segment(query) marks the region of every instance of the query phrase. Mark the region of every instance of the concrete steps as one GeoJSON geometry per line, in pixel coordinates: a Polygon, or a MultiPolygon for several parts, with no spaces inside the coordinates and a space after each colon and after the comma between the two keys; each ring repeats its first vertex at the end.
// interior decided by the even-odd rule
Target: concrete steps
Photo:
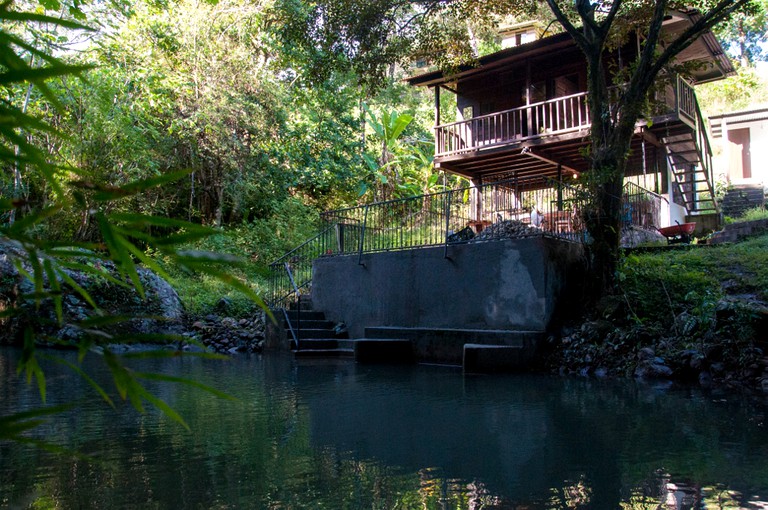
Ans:
{"type": "MultiPolygon", "coordinates": [[[[535,357],[538,346],[544,341],[545,335],[544,331],[496,330],[438,328],[418,328],[372,327],[365,330],[365,335],[368,341],[389,339],[399,339],[406,340],[410,344],[411,360],[421,362],[461,366],[469,373],[480,373],[524,370],[535,357]]],[[[392,350],[399,349],[401,357],[406,355],[404,343],[393,343],[392,350]]],[[[376,345],[368,347],[375,352],[376,345]]]]}
{"type": "Polygon", "coordinates": [[[498,345],[476,344],[465,344],[463,351],[463,368],[465,373],[482,373],[505,372],[517,369],[523,369],[525,366],[525,354],[523,346],[517,345],[498,345]]]}
{"type": "Polygon", "coordinates": [[[484,330],[470,329],[375,327],[365,328],[364,338],[349,339],[346,332],[337,331],[337,324],[327,320],[322,312],[312,310],[309,303],[301,302],[302,311],[289,310],[287,316],[299,338],[297,347],[291,338],[291,349],[297,359],[349,359],[361,363],[408,363],[421,362],[463,366],[465,373],[482,373],[505,372],[525,369],[532,359],[537,346],[542,341],[544,333],[539,331],[484,330]]]}
{"type": "Polygon", "coordinates": [[[299,309],[294,305],[293,309],[286,310],[289,324],[283,324],[288,331],[292,328],[298,340],[298,346],[289,331],[288,337],[291,344],[291,350],[297,358],[312,358],[323,357],[346,358],[354,357],[354,349],[349,343],[348,335],[345,331],[341,332],[336,330],[337,324],[326,319],[323,312],[315,311],[311,308],[311,301],[303,298],[298,305],[299,309]]]}
{"type": "Polygon", "coordinates": [[[355,355],[355,351],[352,349],[339,348],[317,349],[310,348],[306,349],[302,348],[301,350],[294,351],[294,356],[297,358],[348,358],[353,359],[355,355]]]}

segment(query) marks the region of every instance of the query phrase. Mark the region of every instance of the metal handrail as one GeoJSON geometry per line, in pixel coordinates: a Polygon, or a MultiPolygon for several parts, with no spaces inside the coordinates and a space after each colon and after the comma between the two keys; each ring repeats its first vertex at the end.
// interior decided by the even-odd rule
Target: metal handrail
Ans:
{"type": "Polygon", "coordinates": [[[290,299],[293,295],[297,295],[311,283],[311,264],[314,259],[324,254],[336,252],[331,243],[334,226],[330,225],[315,236],[280,257],[269,265],[270,275],[270,285],[268,303],[271,308],[276,308],[290,299]],[[289,273],[293,280],[289,277],[289,273]]]}
{"type": "Polygon", "coordinates": [[[301,306],[300,297],[301,295],[298,287],[295,281],[292,271],[288,262],[284,262],[284,267],[294,291],[296,297],[297,323],[297,329],[295,335],[289,319],[288,322],[289,326],[293,335],[297,351],[300,350],[300,346],[299,342],[301,327],[301,306]]]}
{"type": "Polygon", "coordinates": [[[297,333],[295,332],[291,322],[286,308],[281,308],[282,312],[283,312],[285,321],[288,326],[289,331],[290,331],[295,344],[297,346],[297,350],[299,350],[299,342],[297,333]]]}

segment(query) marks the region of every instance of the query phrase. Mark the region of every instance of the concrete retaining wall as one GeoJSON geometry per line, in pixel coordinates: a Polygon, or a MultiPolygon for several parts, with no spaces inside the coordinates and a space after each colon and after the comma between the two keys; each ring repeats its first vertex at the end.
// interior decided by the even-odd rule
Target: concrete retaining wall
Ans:
{"type": "Polygon", "coordinates": [[[531,238],[456,245],[449,246],[447,259],[443,247],[362,255],[362,265],[358,265],[358,255],[321,258],[314,262],[312,296],[314,309],[325,313],[329,320],[346,322],[352,338],[364,336],[365,327],[388,326],[402,327],[546,331],[558,314],[573,305],[572,292],[580,288],[585,275],[583,247],[579,244],[543,237],[531,238]]]}

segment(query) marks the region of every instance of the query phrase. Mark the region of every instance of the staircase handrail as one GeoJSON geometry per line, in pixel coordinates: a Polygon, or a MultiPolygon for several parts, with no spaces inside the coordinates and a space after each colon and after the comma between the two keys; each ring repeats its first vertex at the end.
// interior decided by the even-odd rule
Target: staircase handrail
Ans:
{"type": "MultiPolygon", "coordinates": [[[[285,322],[290,332],[297,350],[299,350],[299,336],[294,329],[289,317],[288,312],[286,308],[281,308],[283,313],[285,322]]],[[[297,327],[301,328],[300,327],[300,318],[297,322],[297,327]]]]}
{"type": "Polygon", "coordinates": [[[624,184],[622,201],[625,218],[624,221],[632,225],[648,228],[657,228],[661,226],[660,222],[661,218],[661,201],[669,202],[666,198],[659,194],[649,190],[634,182],[629,181],[624,184]],[[642,200],[633,199],[633,197],[642,197],[642,200]]]}
{"type": "Polygon", "coordinates": [[[298,253],[300,253],[302,249],[326,235],[335,227],[335,224],[332,224],[313,237],[287,252],[283,255],[269,264],[270,267],[278,265],[281,265],[292,258],[298,253]]]}
{"type": "Polygon", "coordinates": [[[335,252],[330,243],[330,235],[336,225],[330,225],[316,235],[269,264],[270,278],[270,284],[268,304],[271,308],[275,308],[295,295],[297,299],[303,289],[311,284],[311,265],[313,260],[321,255],[335,252]]]}
{"type": "Polygon", "coordinates": [[[703,117],[700,106],[697,100],[695,102],[696,107],[697,137],[697,146],[705,157],[702,161],[706,164],[706,173],[711,191],[711,199],[716,210],[719,209],[714,191],[714,178],[713,155],[711,145],[707,131],[706,125],[703,121],[703,117]]]}
{"type": "Polygon", "coordinates": [[[301,326],[301,311],[300,290],[296,283],[289,263],[284,261],[284,267],[295,293],[295,297],[297,320],[297,327],[295,332],[289,318],[287,318],[287,311],[283,309],[287,319],[287,323],[293,336],[296,347],[296,350],[300,350],[299,342],[301,326]]]}

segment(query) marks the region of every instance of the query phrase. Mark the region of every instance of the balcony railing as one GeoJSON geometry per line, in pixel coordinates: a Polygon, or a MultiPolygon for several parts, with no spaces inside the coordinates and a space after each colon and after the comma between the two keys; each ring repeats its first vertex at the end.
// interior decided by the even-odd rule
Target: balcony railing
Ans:
{"type": "MultiPolygon", "coordinates": [[[[591,128],[591,119],[587,101],[587,93],[584,92],[554,99],[435,127],[436,150],[435,157],[442,157],[456,155],[467,152],[520,143],[527,140],[547,138],[591,128]]],[[[674,87],[670,87],[670,97],[658,97],[659,101],[666,104],[670,110],[689,122],[694,122],[696,117],[696,100],[693,87],[681,77],[677,77],[674,87]]]]}
{"type": "Polygon", "coordinates": [[[581,93],[473,118],[436,127],[436,157],[451,155],[482,148],[488,148],[545,136],[552,136],[587,128],[591,125],[587,102],[587,93],[581,93]]]}

